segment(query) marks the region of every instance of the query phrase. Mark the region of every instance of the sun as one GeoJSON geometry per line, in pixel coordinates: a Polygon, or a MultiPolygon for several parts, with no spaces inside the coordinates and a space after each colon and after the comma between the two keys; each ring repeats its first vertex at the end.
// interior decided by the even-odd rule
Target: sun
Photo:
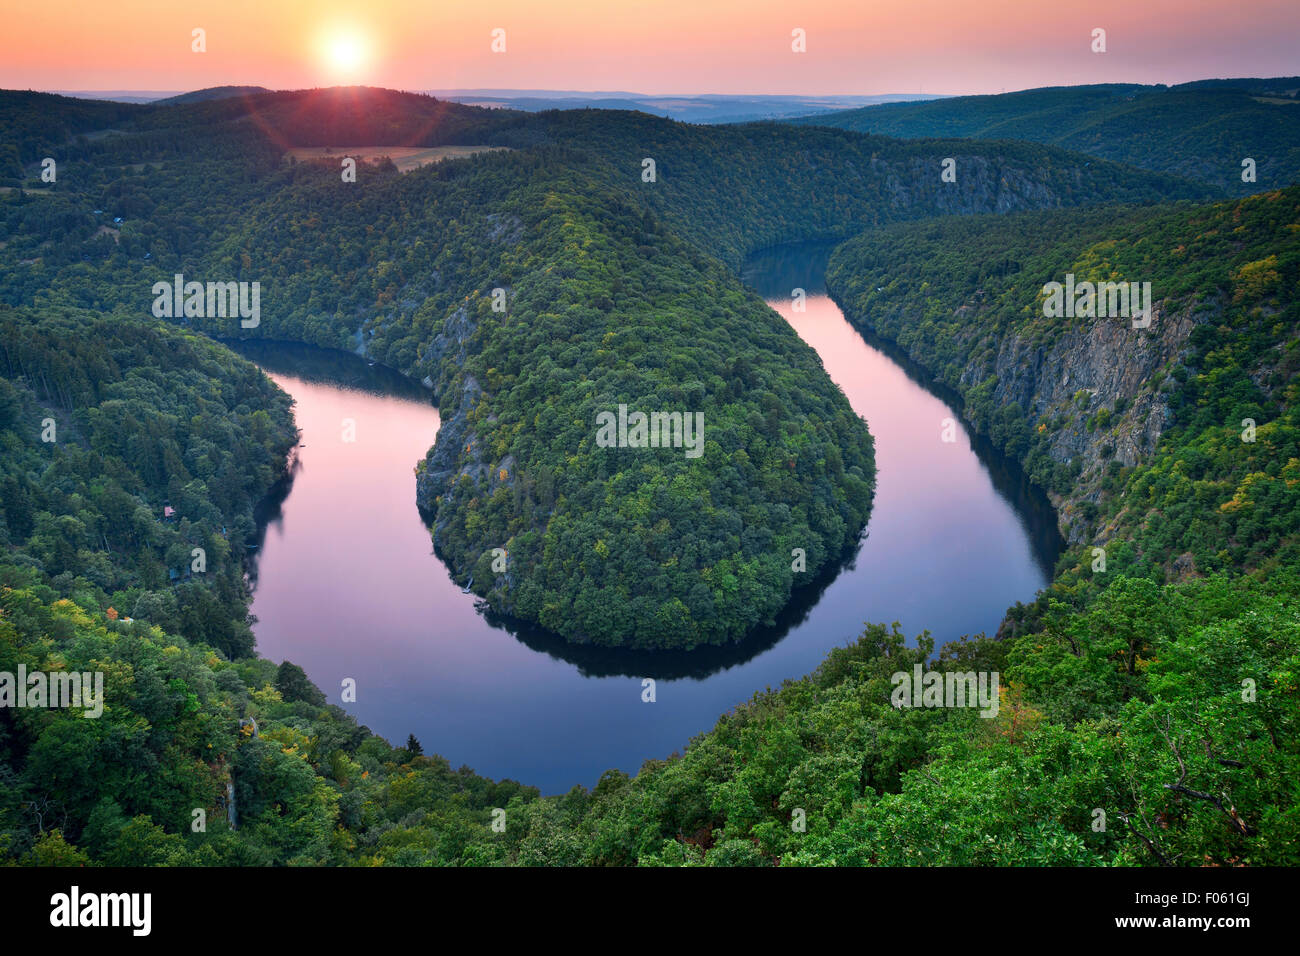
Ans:
{"type": "Polygon", "coordinates": [[[370,58],[369,44],[365,36],[355,30],[339,28],[323,37],[320,46],[322,58],[331,73],[340,79],[354,79],[364,69],[370,58]]]}
{"type": "Polygon", "coordinates": [[[331,64],[337,68],[350,71],[358,68],[364,62],[364,48],[358,37],[341,35],[333,38],[330,42],[328,53],[331,64]]]}

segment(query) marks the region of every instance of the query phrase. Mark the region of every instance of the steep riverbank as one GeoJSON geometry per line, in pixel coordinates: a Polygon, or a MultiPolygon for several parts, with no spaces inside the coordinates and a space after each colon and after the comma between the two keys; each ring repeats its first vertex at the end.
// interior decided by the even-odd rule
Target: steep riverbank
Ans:
{"type": "MultiPolygon", "coordinates": [[[[1154,374],[1187,354],[1189,336],[1197,320],[1188,310],[1166,312],[1162,303],[1154,311],[1152,334],[1135,339],[1127,328],[1112,321],[1065,333],[1047,346],[1033,332],[1012,332],[989,341],[970,336],[973,354],[961,369],[954,388],[967,402],[961,407],[963,418],[987,438],[994,432],[993,420],[970,400],[990,396],[993,410],[1018,409],[1025,420],[1053,422],[1045,446],[1051,460],[1074,472],[1068,490],[1044,489],[1057,511],[1059,531],[1071,546],[1088,541],[1086,521],[1079,521],[1082,505],[1098,502],[1106,467],[1112,462],[1131,468],[1151,455],[1172,418],[1167,394],[1154,374]],[[1106,429],[1095,428],[1099,409],[1106,409],[1106,429]]],[[[841,297],[831,296],[857,329],[882,337],[936,378],[944,371],[934,366],[934,355],[894,324],[874,320],[869,313],[848,309],[841,297]]],[[[975,296],[958,308],[958,313],[975,328],[988,318],[982,295],[975,296]]]]}
{"type": "MultiPolygon", "coordinates": [[[[1060,266],[1026,260],[1055,240],[1058,251],[1066,220],[1063,214],[1046,213],[996,220],[945,221],[924,233],[912,226],[865,234],[837,248],[828,271],[829,290],[854,326],[887,339],[961,397],[963,418],[1023,466],[1048,493],[1057,512],[1060,531],[1070,545],[1105,544],[1115,527],[1097,520],[1099,504],[1120,472],[1148,462],[1176,417],[1170,403],[1176,383],[1168,374],[1190,355],[1194,328],[1214,320],[1222,304],[1174,294],[1168,286],[1156,289],[1149,328],[1135,328],[1130,317],[1043,319],[1041,285],[1077,268],[1082,282],[1100,256],[1104,276],[1105,258],[1080,243],[1083,260],[1076,265],[1063,251],[1060,266]],[[1003,241],[1001,260],[972,257],[969,273],[945,263],[940,248],[981,241],[992,247],[1003,241]],[[912,263],[935,255],[934,264],[902,266],[904,255],[912,263]]],[[[1108,214],[1075,213],[1074,221],[1099,227],[1108,214]]]]}

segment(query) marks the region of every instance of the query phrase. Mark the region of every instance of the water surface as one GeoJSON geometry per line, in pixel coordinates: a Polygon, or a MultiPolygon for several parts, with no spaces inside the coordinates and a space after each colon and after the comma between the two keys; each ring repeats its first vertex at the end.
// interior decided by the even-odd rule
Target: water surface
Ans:
{"type": "Polygon", "coordinates": [[[425,390],[351,355],[297,346],[241,346],[293,398],[302,444],[290,488],[271,510],[255,570],[254,610],[259,654],[300,664],[330,698],[399,746],[413,732],[426,750],[495,778],[510,777],[554,793],[595,782],[610,767],[634,773],[644,760],[669,756],[757,691],[812,671],[831,647],[851,642],[868,622],[899,622],[910,635],[927,628],[941,642],[966,634],[995,631],[1008,605],[1030,599],[1047,582],[1059,546],[1050,509],[1012,466],[956,425],[956,442],[941,442],[942,422],[958,415],[905,360],[863,340],[822,290],[825,248],[780,249],[750,260],[745,277],[815,350],[875,437],[879,481],[871,519],[858,550],[798,595],[778,624],[738,646],[685,653],[631,654],[571,646],[549,634],[494,618],[450,580],[416,508],[413,470],[435,437],[440,419],[425,390]],[[641,678],[656,677],[657,702],[643,704],[641,678]],[[341,681],[357,680],[357,702],[341,704],[341,681]],[[794,312],[790,295],[795,286],[807,290],[806,312],[794,312]],[[355,441],[344,441],[347,419],[354,423],[355,441]]]}

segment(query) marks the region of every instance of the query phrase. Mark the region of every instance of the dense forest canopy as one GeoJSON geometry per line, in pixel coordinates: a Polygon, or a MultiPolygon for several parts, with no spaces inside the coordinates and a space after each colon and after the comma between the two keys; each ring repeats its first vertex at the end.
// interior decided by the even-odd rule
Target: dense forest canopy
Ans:
{"type": "Polygon", "coordinates": [[[887,104],[790,120],[794,124],[825,126],[900,138],[965,137],[986,140],[1018,140],[1048,144],[1147,169],[1175,174],[1209,184],[1231,196],[1300,183],[1300,124],[1293,112],[1300,103],[1300,77],[1271,78],[1200,81],[1170,87],[1114,84],[1035,89],[997,95],[966,96],[916,103],[887,104]],[[1249,178],[1245,175],[1244,160],[1251,160],[1249,178]]]}
{"type": "Polygon", "coordinates": [[[202,336],[147,320],[68,309],[0,308],[0,519],[0,541],[7,563],[39,569],[59,592],[93,608],[113,607],[122,617],[138,616],[236,657],[251,654],[254,640],[246,619],[245,551],[258,541],[253,509],[284,472],[285,455],[295,440],[287,397],[256,368],[202,336]]]}
{"type": "Polygon", "coordinates": [[[145,108],[96,106],[9,93],[0,144],[15,189],[0,199],[0,482],[0,670],[104,670],[108,701],[100,721],[62,710],[0,708],[0,859],[28,864],[1253,865],[1298,863],[1300,758],[1297,387],[1300,195],[1295,189],[1205,205],[1203,187],[1027,143],[898,142],[841,131],[755,126],[703,130],[629,113],[493,114],[385,92],[317,91],[145,108]],[[250,365],[200,334],[249,335],[353,348],[434,384],[445,424],[416,484],[445,557],[494,601],[577,639],[680,646],[733,638],[783,605],[794,585],[788,551],[808,540],[809,570],[855,539],[866,519],[874,473],[870,435],[799,338],[734,277],[740,256],[769,241],[855,236],[835,254],[827,282],[853,322],[889,337],[964,398],[966,416],[1056,493],[1074,545],[1040,599],[1012,609],[1001,632],[936,648],[875,623],[807,677],[755,695],[674,756],[557,797],[453,768],[413,739],[393,748],[326,700],[300,669],[252,655],[240,554],[254,538],[253,506],[281,475],[294,435],[286,397],[250,365]],[[1082,388],[1040,414],[1047,378],[1019,396],[1006,356],[1041,359],[1100,326],[1042,316],[1041,285],[1066,273],[1151,280],[1161,306],[1132,395],[1082,388]],[[287,163],[282,150],[296,118],[350,101],[375,103],[348,128],[422,145],[460,141],[515,149],[402,173],[377,166],[345,185],[332,165],[287,163]],[[705,450],[594,448],[594,413],[625,403],[705,412],[705,450]],[[194,280],[260,281],[264,314],[256,330],[210,315],[153,318],[151,286],[179,272],[194,280]],[[1002,672],[998,714],[892,706],[891,675],[912,670],[1002,672]],[[55,184],[38,180],[45,149],[60,161],[55,184]],[[483,569],[493,546],[510,554],[506,573],[483,569]],[[940,180],[942,158],[957,158],[957,183],[940,180]]]}

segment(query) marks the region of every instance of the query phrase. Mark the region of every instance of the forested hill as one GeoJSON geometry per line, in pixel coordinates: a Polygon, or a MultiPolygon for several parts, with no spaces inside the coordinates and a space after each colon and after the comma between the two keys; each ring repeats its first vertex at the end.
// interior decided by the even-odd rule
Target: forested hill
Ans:
{"type": "Polygon", "coordinates": [[[854,542],[866,521],[873,478],[869,436],[809,349],[725,267],[755,247],[785,239],[845,236],[873,224],[951,212],[996,212],[1121,200],[1146,201],[1196,195],[1198,188],[1171,177],[1114,167],[1034,144],[905,143],[835,131],[774,126],[694,127],[636,113],[585,111],[518,116],[383,91],[350,89],[256,96],[148,110],[131,132],[67,144],[59,180],[46,195],[13,194],[0,209],[6,246],[0,285],[8,300],[147,311],[155,282],[174,277],[260,282],[261,321],[246,333],[232,317],[184,315],[184,323],[218,335],[249,335],[355,349],[436,386],[444,430],[419,479],[419,501],[435,515],[436,544],[455,572],[499,607],[575,640],[652,648],[733,641],[774,616],[797,586],[854,542]],[[292,164],[279,152],[304,127],[321,126],[334,107],[361,125],[351,139],[379,136],[393,111],[400,116],[387,137],[420,144],[485,139],[512,150],[398,173],[391,165],[362,165],[356,182],[343,182],[337,161],[292,164]],[[596,414],[619,407],[704,414],[702,456],[688,458],[682,450],[593,449],[596,414]],[[511,556],[506,572],[488,572],[498,547],[511,556]],[[955,160],[956,182],[941,179],[945,157],[955,160]],[[806,573],[791,569],[796,547],[807,555],[806,573]]]}
{"type": "Polygon", "coordinates": [[[1210,184],[1229,194],[1240,195],[1300,183],[1300,77],[1207,81],[1172,87],[1116,84],[1038,89],[995,95],[957,97],[918,103],[886,104],[786,121],[800,125],[825,126],[901,138],[960,137],[1019,140],[1049,144],[1156,171],[1168,172],[1210,184]],[[1243,182],[1243,159],[1255,160],[1256,180],[1243,182]]]}
{"type": "MultiPolygon", "coordinates": [[[[224,124],[248,125],[265,138],[281,146],[356,146],[360,145],[431,146],[460,142],[479,142],[487,132],[511,128],[526,118],[525,114],[509,110],[476,108],[419,94],[360,86],[277,92],[251,87],[232,89],[217,97],[218,90],[200,91],[147,104],[126,104],[31,92],[0,90],[0,142],[18,146],[24,166],[33,163],[38,149],[57,158],[71,151],[83,156],[92,143],[112,133],[120,137],[139,136],[153,130],[171,130],[201,137],[217,128],[227,138],[235,131],[224,124]]],[[[157,148],[154,142],[136,140],[130,143],[139,154],[157,148]]]]}
{"type": "Polygon", "coordinates": [[[23,169],[66,147],[76,137],[81,137],[84,144],[86,135],[128,125],[145,111],[145,107],[114,102],[91,100],[27,91],[0,90],[0,186],[13,186],[23,174],[23,169]]]}
{"type": "Polygon", "coordinates": [[[873,225],[934,215],[1009,211],[1111,202],[1143,202],[1209,196],[1209,190],[1173,176],[1148,174],[1086,159],[1064,150],[1027,143],[986,143],[953,140],[919,143],[814,128],[798,129],[771,123],[702,128],[632,113],[576,110],[538,114],[529,124],[504,131],[492,141],[521,146],[536,142],[562,145],[576,153],[565,162],[579,163],[660,215],[672,229],[735,268],[748,252],[794,238],[844,238],[873,225]],[[645,161],[654,160],[655,184],[641,183],[645,161]],[[943,160],[952,158],[955,182],[942,180],[943,160]]]}
{"type": "Polygon", "coordinates": [[[205,337],[145,319],[62,308],[0,310],[0,564],[33,571],[59,593],[97,611],[112,607],[119,618],[138,617],[234,656],[251,655],[254,643],[246,612],[245,556],[259,539],[253,509],[285,473],[285,455],[296,440],[287,397],[256,368],[205,337]]]}

